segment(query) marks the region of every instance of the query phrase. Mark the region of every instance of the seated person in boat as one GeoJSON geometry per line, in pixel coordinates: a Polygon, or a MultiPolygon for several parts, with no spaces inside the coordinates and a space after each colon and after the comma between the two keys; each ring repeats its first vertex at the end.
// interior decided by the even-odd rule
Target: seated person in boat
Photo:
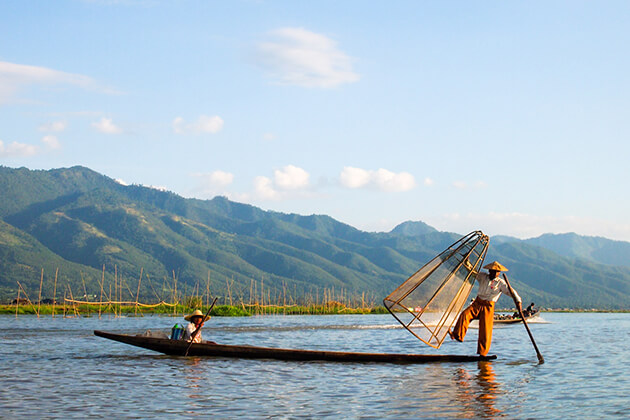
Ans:
{"type": "Polygon", "coordinates": [[[532,315],[537,312],[535,308],[534,307],[534,302],[533,302],[522,312],[524,312],[524,316],[527,317],[532,315]]]}
{"type": "MultiPolygon", "coordinates": [[[[205,321],[211,318],[210,316],[204,317],[204,314],[199,310],[195,310],[192,314],[185,316],[184,319],[189,322],[184,332],[184,341],[191,341],[192,336],[197,329],[202,327],[205,321]]],[[[202,343],[202,338],[201,331],[200,329],[194,339],[194,343],[202,343]]]]}
{"type": "Polygon", "coordinates": [[[472,304],[461,313],[452,331],[448,330],[451,339],[463,342],[465,336],[470,323],[474,319],[479,319],[479,332],[477,349],[477,353],[482,356],[486,356],[488,354],[491,344],[494,315],[494,307],[501,294],[505,293],[511,296],[516,300],[519,311],[522,309],[520,296],[515,291],[512,296],[506,282],[499,277],[502,271],[508,271],[508,269],[496,261],[483,267],[489,271],[488,273],[478,273],[476,279],[479,284],[478,294],[472,304]]]}
{"type": "MultiPolygon", "coordinates": [[[[525,318],[529,317],[535,313],[536,311],[534,308],[534,303],[532,302],[527,308],[523,310],[523,314],[525,317],[525,318]]],[[[515,312],[513,315],[513,318],[521,318],[520,314],[519,312],[515,312]]]]}

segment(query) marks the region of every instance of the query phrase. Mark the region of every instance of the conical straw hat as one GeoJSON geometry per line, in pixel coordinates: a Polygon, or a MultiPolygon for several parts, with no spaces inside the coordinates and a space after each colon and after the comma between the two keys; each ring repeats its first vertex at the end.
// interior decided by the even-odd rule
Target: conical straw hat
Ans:
{"type": "Polygon", "coordinates": [[[210,316],[204,317],[204,315],[200,310],[196,310],[191,314],[186,316],[183,318],[187,321],[191,321],[192,318],[196,316],[198,316],[204,318],[203,321],[204,322],[211,318],[210,316]]]}
{"type": "Polygon", "coordinates": [[[483,268],[490,270],[506,272],[508,271],[508,269],[497,261],[495,261],[491,263],[484,266],[483,268]]]}

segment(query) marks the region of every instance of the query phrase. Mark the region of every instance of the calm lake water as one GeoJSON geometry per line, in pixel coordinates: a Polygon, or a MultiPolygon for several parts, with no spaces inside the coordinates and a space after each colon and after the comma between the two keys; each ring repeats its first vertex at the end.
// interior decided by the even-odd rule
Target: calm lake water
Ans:
{"type": "MultiPolygon", "coordinates": [[[[159,317],[115,318],[110,316],[64,319],[60,317],[0,316],[0,418],[66,418],[70,417],[115,418],[184,418],[213,416],[219,418],[461,418],[630,418],[630,314],[572,314],[544,313],[541,322],[531,324],[531,330],[546,363],[538,365],[535,351],[522,324],[496,327],[491,353],[500,356],[496,361],[479,363],[442,363],[418,365],[367,364],[171,357],[93,336],[93,329],[136,334],[147,330],[167,332],[181,318],[159,317]]],[[[265,346],[353,351],[475,354],[477,330],[471,329],[464,343],[446,342],[438,351],[428,347],[397,326],[391,315],[341,316],[273,316],[238,318],[213,318],[203,327],[204,338],[227,344],[247,344],[265,346]]]]}

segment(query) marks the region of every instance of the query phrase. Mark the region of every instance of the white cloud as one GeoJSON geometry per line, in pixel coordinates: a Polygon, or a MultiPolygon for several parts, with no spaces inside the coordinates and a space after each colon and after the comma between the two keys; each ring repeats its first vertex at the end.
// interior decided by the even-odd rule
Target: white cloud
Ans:
{"type": "Polygon", "coordinates": [[[273,181],[269,178],[264,176],[257,176],[254,180],[254,189],[256,196],[263,199],[274,200],[280,198],[280,193],[274,189],[273,181]]]}
{"type": "Polygon", "coordinates": [[[427,186],[433,186],[434,184],[434,180],[428,177],[427,176],[424,180],[424,185],[427,186]]]}
{"type": "Polygon", "coordinates": [[[374,175],[375,184],[383,191],[394,192],[398,192],[409,191],[415,187],[415,180],[413,176],[406,172],[394,173],[384,169],[378,169],[374,175]]]}
{"type": "Polygon", "coordinates": [[[363,187],[369,184],[371,177],[371,172],[360,168],[348,167],[344,167],[340,175],[340,181],[342,185],[348,188],[354,189],[363,187]]]}
{"type": "Polygon", "coordinates": [[[216,170],[208,173],[194,173],[190,175],[200,180],[199,183],[195,188],[195,192],[200,194],[205,197],[212,197],[218,194],[228,194],[223,190],[234,182],[234,174],[220,170],[216,170]]]}
{"type": "Polygon", "coordinates": [[[217,170],[209,174],[209,180],[212,184],[217,186],[224,187],[233,183],[234,178],[234,174],[226,172],[219,170],[217,170]]]}
{"type": "Polygon", "coordinates": [[[365,188],[377,189],[381,191],[390,192],[402,192],[412,190],[416,185],[415,178],[410,173],[406,172],[395,173],[382,168],[375,171],[351,167],[344,167],[340,175],[340,182],[344,187],[352,189],[365,188]]]}
{"type": "Polygon", "coordinates": [[[335,41],[323,35],[300,28],[283,28],[270,32],[272,40],[260,43],[258,47],[259,63],[267,69],[271,78],[281,84],[320,88],[332,88],[345,83],[350,83],[358,81],[360,77],[353,69],[351,58],[338,49],[335,41]]]}
{"type": "Polygon", "coordinates": [[[40,131],[51,132],[61,132],[65,130],[68,124],[64,121],[55,121],[53,122],[52,122],[40,125],[39,129],[40,131]]]}
{"type": "Polygon", "coordinates": [[[463,190],[467,188],[467,184],[465,182],[461,181],[454,181],[452,184],[454,188],[458,189],[463,190]]]}
{"type": "Polygon", "coordinates": [[[187,124],[182,117],[176,117],[173,121],[173,129],[176,134],[201,134],[205,133],[214,134],[222,130],[224,123],[223,119],[218,116],[211,116],[201,115],[195,123],[187,124]]]}
{"type": "Polygon", "coordinates": [[[481,181],[475,181],[474,183],[470,184],[466,182],[462,181],[454,181],[452,184],[453,187],[460,190],[473,190],[482,189],[486,187],[487,186],[485,182],[481,181]]]}
{"type": "Polygon", "coordinates": [[[294,165],[288,165],[282,168],[274,170],[274,175],[273,179],[263,176],[257,176],[254,180],[254,194],[257,198],[269,200],[278,200],[301,194],[310,188],[309,180],[310,174],[303,169],[294,165]]]}
{"type": "Polygon", "coordinates": [[[111,119],[103,117],[100,121],[92,123],[92,126],[102,133],[109,134],[118,134],[122,133],[122,129],[114,124],[111,119]]]}
{"type": "Polygon", "coordinates": [[[10,102],[19,90],[23,87],[33,85],[71,85],[86,89],[95,90],[103,93],[116,94],[120,93],[111,89],[100,86],[91,78],[87,76],[59,71],[43,67],[11,63],[0,61],[0,104],[6,103],[10,102]]]}
{"type": "Polygon", "coordinates": [[[52,135],[47,135],[42,138],[42,142],[50,149],[59,149],[61,146],[56,136],[52,135]]]}
{"type": "Polygon", "coordinates": [[[309,183],[309,174],[303,169],[292,165],[288,165],[283,168],[274,171],[274,178],[275,184],[279,189],[292,190],[307,187],[309,183]]]}
{"type": "Polygon", "coordinates": [[[144,185],[145,187],[153,189],[164,192],[168,192],[169,190],[164,186],[145,185],[144,185]]]}
{"type": "Polygon", "coordinates": [[[23,143],[13,142],[5,146],[3,141],[0,139],[0,157],[26,157],[35,155],[39,151],[37,146],[23,143]]]}
{"type": "Polygon", "coordinates": [[[58,149],[62,146],[56,136],[50,135],[42,137],[41,141],[46,147],[44,148],[38,145],[16,142],[12,142],[6,145],[1,139],[0,141],[0,157],[28,157],[43,153],[48,150],[54,150],[58,149]]]}
{"type": "Polygon", "coordinates": [[[191,175],[198,178],[202,180],[204,184],[214,187],[224,187],[233,183],[234,178],[234,174],[227,172],[219,170],[214,171],[209,173],[195,173],[191,175]]]}

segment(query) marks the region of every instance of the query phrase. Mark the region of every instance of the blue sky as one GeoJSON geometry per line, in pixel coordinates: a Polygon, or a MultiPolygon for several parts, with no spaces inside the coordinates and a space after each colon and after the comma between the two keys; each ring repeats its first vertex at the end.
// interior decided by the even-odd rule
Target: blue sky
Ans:
{"type": "Polygon", "coordinates": [[[206,199],[221,195],[268,210],[304,214],[326,214],[365,231],[387,231],[406,220],[421,220],[443,231],[463,233],[475,230],[524,238],[566,232],[630,241],[628,170],[630,127],[630,29],[630,2],[534,1],[521,2],[411,1],[256,1],[63,0],[57,1],[0,1],[0,165],[44,169],[83,165],[122,182],[164,188],[186,197],[206,199]]]}

